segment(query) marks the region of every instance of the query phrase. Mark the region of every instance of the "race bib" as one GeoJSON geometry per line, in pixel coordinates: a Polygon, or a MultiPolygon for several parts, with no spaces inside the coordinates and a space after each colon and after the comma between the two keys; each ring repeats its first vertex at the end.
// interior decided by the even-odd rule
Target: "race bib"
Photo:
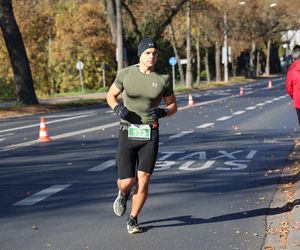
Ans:
{"type": "Polygon", "coordinates": [[[136,140],[150,140],[151,138],[151,129],[149,125],[142,124],[144,125],[136,124],[131,124],[128,128],[128,138],[136,140]]]}

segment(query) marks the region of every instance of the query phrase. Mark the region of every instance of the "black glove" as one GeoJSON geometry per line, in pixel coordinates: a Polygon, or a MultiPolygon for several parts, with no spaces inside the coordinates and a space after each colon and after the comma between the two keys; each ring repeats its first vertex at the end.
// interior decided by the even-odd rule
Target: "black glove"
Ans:
{"type": "Polygon", "coordinates": [[[165,109],[156,107],[151,107],[153,108],[148,109],[148,114],[154,119],[162,118],[166,116],[167,115],[167,111],[165,109]]]}
{"type": "Polygon", "coordinates": [[[115,106],[114,111],[117,115],[118,116],[122,119],[125,120],[127,120],[129,116],[129,110],[124,106],[117,104],[119,105],[115,106]]]}

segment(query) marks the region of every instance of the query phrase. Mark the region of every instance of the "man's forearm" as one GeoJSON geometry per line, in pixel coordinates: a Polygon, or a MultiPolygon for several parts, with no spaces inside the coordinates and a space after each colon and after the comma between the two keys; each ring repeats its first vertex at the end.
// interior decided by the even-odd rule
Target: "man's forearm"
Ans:
{"type": "Polygon", "coordinates": [[[168,105],[167,106],[166,108],[167,112],[167,116],[170,116],[176,113],[177,111],[177,105],[176,103],[172,103],[168,105]]]}

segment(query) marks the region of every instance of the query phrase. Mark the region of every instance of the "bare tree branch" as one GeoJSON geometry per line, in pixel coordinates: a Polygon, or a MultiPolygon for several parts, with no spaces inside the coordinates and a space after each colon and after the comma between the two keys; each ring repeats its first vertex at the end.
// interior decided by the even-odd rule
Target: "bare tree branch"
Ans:
{"type": "Polygon", "coordinates": [[[124,7],[128,14],[133,26],[133,29],[137,36],[137,40],[140,40],[142,37],[142,35],[138,28],[138,26],[135,18],[132,12],[123,0],[122,1],[122,6],[124,7]]]}
{"type": "Polygon", "coordinates": [[[158,28],[156,31],[154,38],[156,40],[157,40],[167,26],[171,23],[172,19],[179,11],[186,2],[190,0],[181,0],[181,2],[177,5],[172,8],[171,9],[170,15],[167,18],[158,28]]]}

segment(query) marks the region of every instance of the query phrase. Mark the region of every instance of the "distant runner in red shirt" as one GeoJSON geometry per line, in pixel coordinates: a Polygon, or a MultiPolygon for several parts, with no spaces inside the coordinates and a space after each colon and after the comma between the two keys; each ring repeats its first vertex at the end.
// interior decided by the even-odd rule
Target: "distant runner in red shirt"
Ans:
{"type": "Polygon", "coordinates": [[[296,110],[298,118],[298,122],[300,126],[300,46],[298,45],[297,45],[293,47],[292,56],[294,61],[291,65],[288,70],[286,81],[286,90],[287,92],[293,100],[294,106],[296,110]]]}

